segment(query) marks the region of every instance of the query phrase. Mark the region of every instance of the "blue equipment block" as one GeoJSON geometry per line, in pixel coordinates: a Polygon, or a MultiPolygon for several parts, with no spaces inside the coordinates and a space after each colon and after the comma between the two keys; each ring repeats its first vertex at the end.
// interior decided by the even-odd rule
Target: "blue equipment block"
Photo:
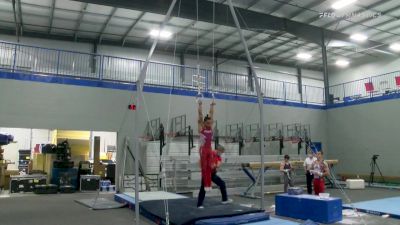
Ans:
{"type": "Polygon", "coordinates": [[[342,201],[340,198],[336,198],[322,199],[318,196],[308,195],[295,195],[281,194],[275,196],[276,211],[276,215],[305,220],[312,220],[321,223],[329,224],[337,222],[342,220],[342,201]]]}
{"type": "Polygon", "coordinates": [[[14,137],[11,135],[0,134],[0,146],[3,145],[8,145],[9,143],[14,141],[14,137]]]}
{"type": "Polygon", "coordinates": [[[60,179],[64,180],[62,181],[68,180],[69,184],[75,187],[78,187],[78,169],[76,168],[53,168],[52,171],[51,183],[59,186],[60,184],[60,179]]]}

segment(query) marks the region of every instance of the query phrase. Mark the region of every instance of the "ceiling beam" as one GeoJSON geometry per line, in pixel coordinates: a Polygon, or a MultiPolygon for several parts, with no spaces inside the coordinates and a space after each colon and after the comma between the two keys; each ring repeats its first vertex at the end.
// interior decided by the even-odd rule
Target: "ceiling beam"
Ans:
{"type": "Polygon", "coordinates": [[[183,49],[184,49],[183,52],[186,52],[191,45],[194,45],[194,43],[197,39],[201,39],[210,34],[210,33],[215,31],[219,26],[220,25],[215,25],[211,30],[207,30],[203,32],[200,36],[197,37],[197,36],[188,42],[183,49]]]}
{"type": "MultiPolygon", "coordinates": [[[[320,43],[320,37],[315,37],[315,33],[319,33],[321,28],[288,20],[282,18],[239,8],[235,8],[241,16],[247,20],[247,23],[252,25],[252,29],[260,29],[285,30],[290,33],[293,33],[309,41],[320,43]],[[309,31],[315,31],[310,35],[309,31]],[[299,29],[303,30],[301,33],[299,29]]],[[[83,2],[110,6],[161,14],[165,14],[172,0],[137,0],[133,1],[127,0],[77,0],[83,2]],[[159,7],[154,7],[156,5],[159,7]]],[[[233,20],[229,17],[227,20],[226,15],[229,11],[228,6],[220,3],[216,3],[205,0],[197,0],[199,3],[199,11],[202,12],[198,16],[199,21],[213,23],[213,6],[215,6],[215,22],[216,24],[234,27],[233,20]]],[[[175,8],[171,16],[194,20],[197,20],[196,13],[196,1],[182,1],[180,8],[179,17],[178,14],[178,8],[175,8]]]]}
{"type": "MultiPolygon", "coordinates": [[[[274,40],[280,37],[287,32],[281,31],[276,31],[276,32],[271,34],[268,38],[267,40],[263,40],[253,45],[249,48],[249,52],[250,51],[269,42],[274,40]]],[[[318,0],[313,2],[303,7],[308,8],[312,8],[321,4],[328,0],[318,0]]],[[[295,13],[293,13],[287,17],[290,19],[297,17],[299,15],[304,12],[302,9],[298,9],[295,13]]],[[[281,5],[275,8],[268,13],[271,14],[280,9],[284,4],[281,4],[281,5]]],[[[240,44],[240,40],[238,43],[237,41],[237,45],[240,44]]],[[[230,48],[237,46],[235,45],[230,48]]]]}
{"type": "MultiPolygon", "coordinates": [[[[364,48],[370,48],[378,46],[384,49],[387,47],[377,42],[369,40],[365,42],[361,43],[354,42],[348,38],[348,35],[340,32],[329,30],[319,27],[270,15],[241,8],[236,8],[236,11],[244,18],[246,18],[246,23],[252,26],[246,30],[262,30],[266,29],[270,30],[283,31],[290,33],[309,42],[321,45],[321,36],[323,32],[325,35],[325,39],[334,39],[352,43],[364,48]]],[[[169,7],[171,0],[137,0],[133,1],[129,0],[74,0],[77,1],[129,9],[154,13],[164,15],[169,7]]],[[[197,0],[199,3],[199,10],[200,12],[198,20],[204,22],[213,23],[213,5],[215,5],[215,23],[221,25],[235,27],[232,18],[226,16],[229,11],[228,6],[220,3],[216,3],[205,0],[197,0]]],[[[178,16],[178,8],[176,7],[172,13],[172,17],[178,17],[187,19],[196,20],[196,1],[182,1],[178,16]]],[[[241,21],[242,27],[245,27],[243,21],[241,21]]]]}
{"type": "MultiPolygon", "coordinates": [[[[284,6],[286,5],[286,2],[282,2],[284,3],[281,2],[277,2],[279,3],[280,3],[280,4],[276,6],[271,10],[267,13],[269,14],[272,14],[279,10],[284,6]]],[[[293,1],[291,0],[287,0],[287,2],[293,1]]]]}
{"type": "MultiPolygon", "coordinates": [[[[272,34],[271,38],[269,38],[266,40],[261,41],[249,48],[249,52],[250,51],[263,45],[269,42],[277,39],[286,33],[287,32],[282,31],[278,31],[273,34],[272,34]]],[[[312,8],[317,6],[328,0],[318,0],[313,2],[303,7],[306,8],[312,8]]],[[[288,16],[288,19],[292,19],[304,12],[301,8],[295,12],[288,16]]],[[[296,39],[291,39],[294,40],[296,39]]]]}
{"type": "Polygon", "coordinates": [[[257,4],[262,0],[253,0],[253,1],[249,3],[246,7],[248,9],[252,8],[252,7],[257,4]]]}
{"type": "Polygon", "coordinates": [[[56,0],[52,0],[51,8],[50,11],[51,9],[49,20],[49,24],[48,33],[51,33],[51,30],[53,25],[53,21],[55,8],[56,0]]]}
{"type": "MultiPolygon", "coordinates": [[[[236,28],[235,30],[225,35],[216,41],[214,40],[208,45],[201,50],[202,53],[205,53],[208,49],[217,45],[223,41],[227,38],[233,35],[237,32],[236,28]]],[[[253,6],[259,2],[259,0],[256,0],[250,3],[250,4],[246,6],[246,10],[251,8],[253,6]]],[[[249,37],[245,37],[245,39],[249,38],[250,36],[249,34],[249,37]]],[[[238,43],[241,43],[241,41],[238,41],[238,43]]],[[[253,36],[255,35],[250,35],[253,36]]],[[[222,53],[221,51],[220,53],[222,53]]]]}
{"type": "Polygon", "coordinates": [[[98,37],[98,43],[101,44],[102,40],[103,34],[105,30],[109,24],[112,18],[117,10],[117,8],[115,7],[113,8],[112,8],[111,12],[107,18],[100,31],[100,33],[98,37]]]}
{"type": "MultiPolygon", "coordinates": [[[[181,29],[180,31],[173,35],[173,36],[177,38],[183,33],[187,30],[192,27],[196,24],[196,21],[192,21],[191,23],[181,29]]],[[[168,50],[169,46],[167,46],[165,50],[168,50]]]]}
{"type": "MultiPolygon", "coordinates": [[[[231,37],[231,36],[236,34],[237,32],[237,30],[235,30],[231,32],[218,39],[213,41],[208,45],[201,50],[202,53],[204,53],[208,51],[208,49],[211,49],[214,45],[214,47],[219,44],[223,42],[229,37],[231,37]]],[[[247,39],[252,36],[254,36],[254,34],[250,34],[245,37],[245,39],[247,39]]]]}
{"type": "MultiPolygon", "coordinates": [[[[270,34],[269,35],[267,38],[262,40],[263,41],[258,42],[255,44],[249,45],[249,50],[250,52],[255,49],[271,41],[276,39],[285,33],[286,32],[280,31],[275,31],[274,33],[270,34]]],[[[241,41],[237,41],[228,46],[223,49],[220,50],[222,53],[227,51],[235,47],[241,43],[241,41]]],[[[260,33],[245,39],[248,41],[249,41],[254,38],[261,34],[265,34],[264,33],[260,33]]],[[[244,54],[241,49],[238,51],[237,51],[233,54],[240,54],[240,53],[244,54]]]]}
{"type": "Polygon", "coordinates": [[[87,10],[88,4],[89,3],[84,3],[82,6],[82,8],[79,14],[77,21],[75,25],[74,32],[74,40],[77,41],[78,36],[78,32],[84,15],[86,10],[87,10]]]}
{"type": "Polygon", "coordinates": [[[146,13],[145,12],[141,12],[141,14],[139,16],[132,24],[128,29],[123,36],[121,40],[122,44],[123,47],[124,45],[126,40],[129,34],[142,19],[146,13]]]}

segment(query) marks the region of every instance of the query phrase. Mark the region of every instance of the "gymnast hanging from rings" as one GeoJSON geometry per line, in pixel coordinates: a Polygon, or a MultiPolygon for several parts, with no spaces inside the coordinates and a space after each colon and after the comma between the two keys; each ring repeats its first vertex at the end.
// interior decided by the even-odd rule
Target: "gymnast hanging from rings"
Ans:
{"type": "Polygon", "coordinates": [[[202,101],[200,98],[198,101],[198,129],[200,141],[200,146],[199,150],[200,158],[200,163],[202,179],[202,183],[206,192],[211,190],[211,177],[213,158],[212,142],[213,134],[212,125],[213,127],[213,122],[214,108],[216,104],[214,99],[210,105],[209,115],[208,113],[204,118],[203,116],[202,107],[202,101]]]}
{"type": "Polygon", "coordinates": [[[214,98],[210,106],[210,111],[208,115],[203,119],[202,108],[202,101],[198,99],[198,125],[200,140],[200,147],[199,151],[200,155],[200,163],[202,178],[200,191],[199,191],[197,207],[201,209],[204,208],[203,203],[205,196],[205,192],[211,190],[212,182],[218,185],[220,189],[222,197],[222,204],[227,204],[232,202],[232,200],[228,199],[225,182],[217,175],[217,170],[220,166],[222,162],[221,155],[225,152],[224,146],[218,145],[216,149],[212,151],[212,144],[213,132],[212,128],[215,102],[214,98]]]}

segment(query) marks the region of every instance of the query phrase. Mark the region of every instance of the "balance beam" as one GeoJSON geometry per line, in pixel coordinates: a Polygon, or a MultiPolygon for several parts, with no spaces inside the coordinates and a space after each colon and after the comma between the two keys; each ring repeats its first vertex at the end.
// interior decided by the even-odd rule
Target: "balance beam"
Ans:
{"type": "MultiPolygon", "coordinates": [[[[265,162],[264,164],[264,168],[267,169],[279,169],[280,167],[281,161],[276,161],[272,162],[265,162]]],[[[252,169],[261,169],[261,162],[251,162],[247,163],[242,163],[242,167],[244,168],[245,167],[252,169]]],[[[301,161],[298,160],[294,161],[290,161],[291,164],[293,168],[302,168],[304,164],[304,161],[301,161]]],[[[326,163],[331,167],[338,164],[339,162],[339,160],[325,160],[326,163]]]]}

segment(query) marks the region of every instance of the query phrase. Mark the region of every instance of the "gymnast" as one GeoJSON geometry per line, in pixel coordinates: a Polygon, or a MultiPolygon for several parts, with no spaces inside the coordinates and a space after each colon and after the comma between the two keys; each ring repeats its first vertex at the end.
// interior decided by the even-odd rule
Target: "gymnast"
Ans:
{"type": "Polygon", "coordinates": [[[212,165],[213,161],[212,146],[213,131],[212,129],[213,123],[214,107],[216,104],[214,99],[210,105],[209,115],[208,113],[204,118],[203,116],[202,107],[202,101],[198,99],[198,129],[200,141],[200,146],[199,150],[200,158],[200,163],[202,179],[202,187],[203,185],[206,192],[211,190],[211,182],[212,165]]]}

